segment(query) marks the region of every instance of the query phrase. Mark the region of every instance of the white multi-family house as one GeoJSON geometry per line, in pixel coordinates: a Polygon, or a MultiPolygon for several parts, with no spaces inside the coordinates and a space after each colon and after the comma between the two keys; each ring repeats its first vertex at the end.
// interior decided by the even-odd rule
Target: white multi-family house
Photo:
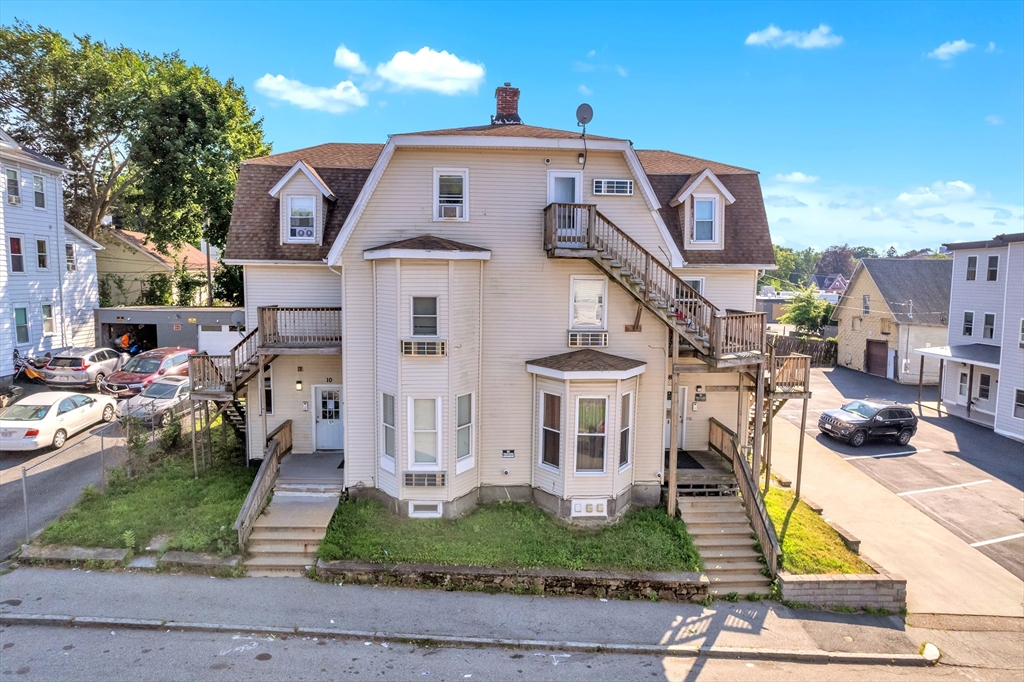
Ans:
{"type": "Polygon", "coordinates": [[[94,308],[98,307],[98,285],[95,254],[104,247],[64,221],[62,176],[69,171],[56,162],[19,143],[0,130],[0,175],[3,183],[0,216],[0,271],[0,381],[9,381],[14,372],[12,351],[16,349],[23,355],[35,355],[72,346],[91,346],[95,343],[94,308]]]}
{"type": "Polygon", "coordinates": [[[948,346],[940,348],[918,348],[919,355],[939,358],[944,366],[940,388],[941,403],[949,413],[993,428],[997,433],[1024,442],[1024,294],[1024,233],[998,235],[991,240],[948,244],[944,245],[953,255],[952,283],[949,310],[948,346]]]}

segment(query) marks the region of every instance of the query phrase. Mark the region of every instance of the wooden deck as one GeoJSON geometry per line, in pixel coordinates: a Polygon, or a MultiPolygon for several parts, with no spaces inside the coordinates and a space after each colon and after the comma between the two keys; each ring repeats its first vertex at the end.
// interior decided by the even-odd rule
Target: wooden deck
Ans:
{"type": "Polygon", "coordinates": [[[716,453],[708,451],[685,451],[685,457],[679,457],[687,466],[676,466],[676,482],[678,494],[696,496],[716,496],[737,494],[737,482],[729,462],[716,453]],[[700,467],[695,469],[694,463],[700,467]]]}

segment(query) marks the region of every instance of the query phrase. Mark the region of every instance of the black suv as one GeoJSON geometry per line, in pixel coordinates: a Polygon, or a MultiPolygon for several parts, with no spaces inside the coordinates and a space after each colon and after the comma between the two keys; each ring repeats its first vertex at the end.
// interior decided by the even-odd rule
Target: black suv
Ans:
{"type": "Polygon", "coordinates": [[[892,438],[900,446],[906,446],[917,430],[918,420],[909,406],[886,400],[864,399],[850,402],[838,410],[825,411],[819,419],[818,426],[822,433],[835,438],[846,441],[853,447],[860,447],[868,437],[882,438],[892,438]]]}

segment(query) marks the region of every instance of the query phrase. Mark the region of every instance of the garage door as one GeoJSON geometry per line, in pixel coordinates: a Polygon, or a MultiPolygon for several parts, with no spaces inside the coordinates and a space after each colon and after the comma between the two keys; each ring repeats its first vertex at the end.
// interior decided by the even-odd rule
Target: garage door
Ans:
{"type": "Polygon", "coordinates": [[[883,377],[887,377],[887,367],[888,345],[886,341],[882,340],[868,340],[866,348],[866,371],[871,374],[883,377]]]}

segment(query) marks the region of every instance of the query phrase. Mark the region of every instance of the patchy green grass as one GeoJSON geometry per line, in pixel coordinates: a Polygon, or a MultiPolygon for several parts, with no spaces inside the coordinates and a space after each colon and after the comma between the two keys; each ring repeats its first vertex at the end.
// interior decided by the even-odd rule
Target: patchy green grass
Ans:
{"type": "Polygon", "coordinates": [[[47,528],[38,540],[47,544],[121,548],[130,542],[134,551],[140,550],[156,535],[165,534],[170,537],[169,549],[229,554],[237,551],[237,535],[232,527],[257,471],[256,467],[246,468],[229,441],[228,449],[220,449],[220,434],[214,434],[215,454],[213,466],[194,479],[190,445],[162,458],[137,479],[128,480],[119,469],[112,471],[105,492],[86,487],[79,503],[47,528]]]}
{"type": "Polygon", "coordinates": [[[660,509],[633,509],[614,525],[587,528],[565,525],[543,511],[529,504],[508,502],[485,505],[466,516],[455,519],[410,519],[393,516],[378,501],[363,499],[340,503],[318,553],[318,557],[329,560],[350,559],[381,563],[402,562],[495,567],[541,567],[580,570],[616,569],[634,571],[697,571],[700,566],[699,556],[682,522],[670,518],[660,509]]]}
{"type": "Polygon", "coordinates": [[[773,486],[764,500],[782,548],[784,569],[794,574],[866,574],[874,572],[864,561],[846,547],[837,532],[803,502],[796,503],[794,494],[773,486]]]}

